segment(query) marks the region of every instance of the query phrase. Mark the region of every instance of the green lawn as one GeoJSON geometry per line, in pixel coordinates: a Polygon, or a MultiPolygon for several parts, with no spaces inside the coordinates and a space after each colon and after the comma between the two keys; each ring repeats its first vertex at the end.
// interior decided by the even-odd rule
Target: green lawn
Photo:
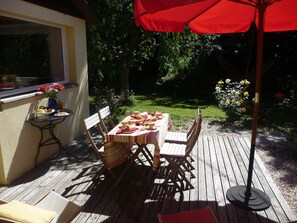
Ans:
{"type": "Polygon", "coordinates": [[[225,119],[226,117],[225,113],[216,106],[198,99],[179,99],[171,97],[148,96],[138,95],[139,96],[134,96],[135,100],[135,106],[125,106],[121,108],[125,111],[123,115],[129,114],[136,110],[141,112],[144,111],[162,111],[170,114],[173,126],[178,129],[183,129],[187,128],[188,122],[192,122],[196,114],[197,108],[200,108],[202,112],[203,118],[212,119],[225,119]]]}
{"type": "MultiPolygon", "coordinates": [[[[205,119],[212,120],[221,124],[233,125],[233,123],[225,123],[226,117],[225,113],[220,109],[214,101],[210,102],[197,99],[185,99],[173,97],[147,96],[142,95],[134,96],[135,100],[135,106],[125,106],[120,108],[124,111],[122,117],[135,111],[162,111],[170,114],[171,119],[173,125],[175,129],[183,131],[188,128],[188,124],[192,122],[195,116],[197,108],[201,109],[203,118],[205,119]]],[[[281,131],[292,132],[296,132],[297,121],[296,118],[296,112],[292,111],[281,112],[281,110],[277,109],[273,109],[265,116],[259,116],[259,128],[270,128],[277,129],[281,131]]],[[[251,128],[251,115],[247,115],[242,119],[243,123],[243,126],[249,129],[251,128]]]]}

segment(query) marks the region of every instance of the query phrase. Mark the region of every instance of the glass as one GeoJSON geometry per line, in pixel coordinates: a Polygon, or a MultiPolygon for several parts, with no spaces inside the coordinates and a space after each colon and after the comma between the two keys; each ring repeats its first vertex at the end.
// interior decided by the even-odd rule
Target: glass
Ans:
{"type": "Polygon", "coordinates": [[[22,88],[27,88],[31,86],[37,86],[45,83],[60,82],[65,80],[62,40],[62,35],[61,28],[53,27],[41,24],[0,16],[1,29],[0,42],[0,96],[7,95],[7,92],[22,88]]]}

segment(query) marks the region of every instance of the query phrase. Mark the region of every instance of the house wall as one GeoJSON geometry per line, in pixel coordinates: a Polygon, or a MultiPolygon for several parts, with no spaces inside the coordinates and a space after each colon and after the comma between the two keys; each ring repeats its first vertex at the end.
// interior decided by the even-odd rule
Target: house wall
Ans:
{"type": "MultiPolygon", "coordinates": [[[[0,15],[9,16],[16,16],[17,18],[30,19],[31,21],[42,22],[65,27],[67,43],[66,50],[68,54],[68,58],[69,82],[74,85],[58,93],[58,97],[64,103],[64,107],[74,110],[74,114],[56,127],[55,132],[57,136],[61,141],[64,146],[83,134],[83,119],[88,116],[89,112],[88,91],[87,64],[86,33],[84,20],[70,16],[20,0],[0,0],[0,15]]],[[[9,184],[24,174],[31,169],[35,167],[35,159],[37,152],[37,146],[40,139],[40,133],[38,129],[26,121],[32,110],[37,103],[46,105],[47,99],[40,95],[37,95],[1,104],[0,113],[0,184],[9,184]]],[[[39,164],[55,153],[58,149],[58,145],[49,145],[41,148],[38,160],[39,164]]]]}

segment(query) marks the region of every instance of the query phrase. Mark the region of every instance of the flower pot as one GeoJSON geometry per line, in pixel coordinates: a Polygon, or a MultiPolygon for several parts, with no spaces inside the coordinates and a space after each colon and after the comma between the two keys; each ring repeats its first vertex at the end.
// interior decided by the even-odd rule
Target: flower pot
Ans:
{"type": "Polygon", "coordinates": [[[58,109],[58,104],[56,99],[50,98],[48,100],[48,107],[56,110],[58,109]]]}

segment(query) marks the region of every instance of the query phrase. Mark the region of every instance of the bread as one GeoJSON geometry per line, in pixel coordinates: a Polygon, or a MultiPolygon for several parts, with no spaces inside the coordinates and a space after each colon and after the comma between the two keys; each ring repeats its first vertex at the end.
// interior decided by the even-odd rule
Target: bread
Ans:
{"type": "Polygon", "coordinates": [[[35,111],[38,113],[45,113],[47,111],[44,109],[39,108],[35,111]]]}

